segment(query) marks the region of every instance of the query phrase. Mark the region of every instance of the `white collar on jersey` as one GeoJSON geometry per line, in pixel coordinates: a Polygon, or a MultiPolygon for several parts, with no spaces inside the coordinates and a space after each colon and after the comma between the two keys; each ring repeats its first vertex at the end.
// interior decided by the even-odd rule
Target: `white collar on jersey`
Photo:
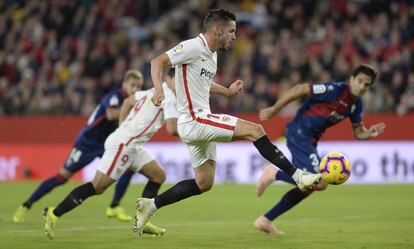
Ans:
{"type": "Polygon", "coordinates": [[[202,40],[204,46],[207,47],[208,51],[211,53],[213,53],[209,47],[206,39],[204,35],[202,34],[204,33],[200,33],[198,37],[202,40]]]}

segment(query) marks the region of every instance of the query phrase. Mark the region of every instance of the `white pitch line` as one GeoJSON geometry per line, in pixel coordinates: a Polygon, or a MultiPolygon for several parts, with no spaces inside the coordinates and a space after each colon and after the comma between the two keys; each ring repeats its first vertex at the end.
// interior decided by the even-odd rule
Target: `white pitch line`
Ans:
{"type": "MultiPolygon", "coordinates": [[[[105,230],[109,229],[114,230],[120,230],[128,228],[129,228],[133,229],[129,226],[97,226],[93,227],[81,227],[61,228],[57,229],[60,231],[72,232],[76,231],[93,230],[105,230]]],[[[20,233],[24,232],[31,233],[43,231],[44,230],[40,228],[38,229],[26,229],[16,230],[4,231],[4,233],[20,233]]]]}
{"type": "Polygon", "coordinates": [[[378,217],[378,215],[372,215],[362,216],[354,215],[349,215],[351,216],[330,217],[319,217],[321,216],[315,217],[307,217],[299,218],[283,219],[279,221],[286,221],[305,222],[324,221],[332,221],[332,220],[336,221],[347,220],[345,221],[354,220],[363,220],[370,219],[378,217]]]}
{"type": "MultiPolygon", "coordinates": [[[[360,220],[369,219],[377,217],[376,215],[367,216],[363,216],[351,215],[352,216],[332,217],[313,217],[293,218],[281,219],[280,222],[308,222],[323,221],[327,220],[331,221],[333,220],[338,221],[345,220],[360,220]]],[[[124,225],[103,226],[83,227],[59,228],[58,227],[57,231],[68,232],[72,232],[90,230],[132,230],[132,224],[126,224],[124,225]]],[[[239,225],[248,224],[247,222],[215,221],[210,221],[206,222],[186,222],[172,223],[168,223],[168,227],[194,226],[213,226],[227,224],[239,225]]],[[[12,230],[4,231],[0,232],[9,234],[12,233],[36,233],[41,232],[44,230],[40,228],[38,229],[28,229],[12,230]]]]}

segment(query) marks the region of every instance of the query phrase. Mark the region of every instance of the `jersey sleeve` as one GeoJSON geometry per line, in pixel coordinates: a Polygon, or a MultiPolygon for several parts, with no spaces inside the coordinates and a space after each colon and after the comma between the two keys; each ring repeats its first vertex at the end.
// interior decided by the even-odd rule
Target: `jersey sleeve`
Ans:
{"type": "Polygon", "coordinates": [[[101,103],[101,104],[105,109],[108,108],[112,107],[115,108],[120,108],[120,107],[122,104],[122,102],[119,95],[115,92],[108,94],[107,96],[101,103]]]}
{"type": "Polygon", "coordinates": [[[199,45],[195,39],[190,39],[192,40],[183,41],[173,48],[167,51],[166,53],[168,56],[173,67],[177,66],[175,65],[186,64],[190,63],[193,61],[201,55],[201,50],[199,47],[199,45]]]}
{"type": "Polygon", "coordinates": [[[355,104],[355,109],[353,110],[351,110],[351,115],[349,117],[353,125],[358,125],[362,123],[362,113],[363,105],[361,99],[359,99],[355,104]]]}
{"type": "Polygon", "coordinates": [[[177,107],[177,103],[176,98],[174,94],[170,89],[169,91],[165,91],[165,99],[162,103],[162,107],[164,111],[164,119],[166,120],[172,118],[177,118],[178,116],[177,107]]]}
{"type": "Polygon", "coordinates": [[[310,87],[311,98],[317,101],[328,102],[334,101],[338,95],[338,93],[340,90],[338,86],[339,85],[334,84],[331,82],[327,82],[325,83],[312,83],[308,86],[310,87]]]}
{"type": "Polygon", "coordinates": [[[146,96],[145,95],[145,92],[143,91],[136,91],[134,95],[136,101],[138,101],[142,99],[142,97],[146,96]]]}

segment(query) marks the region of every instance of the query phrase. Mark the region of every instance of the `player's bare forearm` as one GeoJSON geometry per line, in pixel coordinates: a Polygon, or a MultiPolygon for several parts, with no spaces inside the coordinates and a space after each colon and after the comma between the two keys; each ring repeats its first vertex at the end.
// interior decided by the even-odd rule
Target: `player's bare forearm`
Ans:
{"type": "Polygon", "coordinates": [[[164,93],[162,87],[162,78],[164,69],[168,66],[172,66],[169,58],[167,54],[163,52],[163,54],[157,57],[151,61],[151,76],[154,87],[154,95],[152,98],[154,105],[159,106],[164,98],[164,93]]]}
{"type": "Polygon", "coordinates": [[[264,121],[269,120],[277,113],[288,104],[293,101],[301,97],[306,95],[310,96],[310,91],[309,84],[299,84],[294,87],[280,97],[273,106],[260,110],[259,116],[260,120],[264,121]]]}
{"type": "Polygon", "coordinates": [[[151,76],[153,84],[155,89],[162,89],[162,85],[161,87],[162,81],[162,77],[164,69],[169,63],[169,59],[167,54],[163,53],[163,54],[159,56],[152,60],[151,61],[151,76]]]}
{"type": "Polygon", "coordinates": [[[119,114],[119,124],[121,124],[126,118],[133,107],[136,101],[134,95],[130,96],[126,99],[124,101],[121,107],[119,114]]]}
{"type": "Polygon", "coordinates": [[[354,136],[356,140],[367,140],[371,138],[368,132],[367,133],[367,129],[363,126],[360,127],[356,129],[354,129],[354,136]]]}
{"type": "Polygon", "coordinates": [[[106,119],[109,120],[117,120],[119,118],[120,110],[119,108],[114,107],[110,107],[106,109],[106,119]]]}
{"type": "Polygon", "coordinates": [[[309,85],[307,84],[299,84],[294,87],[281,96],[278,100],[273,106],[275,113],[279,112],[283,107],[303,96],[309,96],[310,94],[309,85]]]}
{"type": "Polygon", "coordinates": [[[367,140],[378,136],[384,132],[385,128],[386,127],[384,123],[380,123],[373,125],[368,129],[362,124],[354,126],[353,129],[354,137],[358,140],[367,140]]]}
{"type": "Polygon", "coordinates": [[[174,136],[179,136],[177,128],[177,118],[171,118],[166,120],[166,129],[168,133],[174,136]]]}
{"type": "Polygon", "coordinates": [[[227,88],[214,82],[212,84],[210,89],[210,93],[229,97],[240,93],[241,92],[243,88],[243,84],[244,84],[242,80],[236,80],[227,88]]]}
{"type": "Polygon", "coordinates": [[[223,96],[231,96],[230,94],[230,90],[227,88],[214,82],[213,82],[210,88],[210,93],[223,96]]]}

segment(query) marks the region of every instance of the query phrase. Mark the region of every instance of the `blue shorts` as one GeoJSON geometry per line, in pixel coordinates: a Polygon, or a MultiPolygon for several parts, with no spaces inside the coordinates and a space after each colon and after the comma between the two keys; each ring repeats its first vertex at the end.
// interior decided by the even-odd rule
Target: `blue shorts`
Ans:
{"type": "Polygon", "coordinates": [[[317,152],[316,145],[310,143],[310,139],[306,137],[297,136],[293,136],[288,132],[286,132],[287,145],[292,155],[292,162],[294,166],[303,170],[310,172],[315,173],[319,172],[319,164],[321,160],[317,152]]]}
{"type": "Polygon", "coordinates": [[[97,157],[102,157],[104,150],[103,148],[96,149],[96,148],[92,149],[88,149],[82,148],[78,146],[74,146],[71,152],[67,158],[64,165],[64,168],[69,171],[73,173],[74,173],[80,170],[86,166],[90,163],[97,157]]]}

